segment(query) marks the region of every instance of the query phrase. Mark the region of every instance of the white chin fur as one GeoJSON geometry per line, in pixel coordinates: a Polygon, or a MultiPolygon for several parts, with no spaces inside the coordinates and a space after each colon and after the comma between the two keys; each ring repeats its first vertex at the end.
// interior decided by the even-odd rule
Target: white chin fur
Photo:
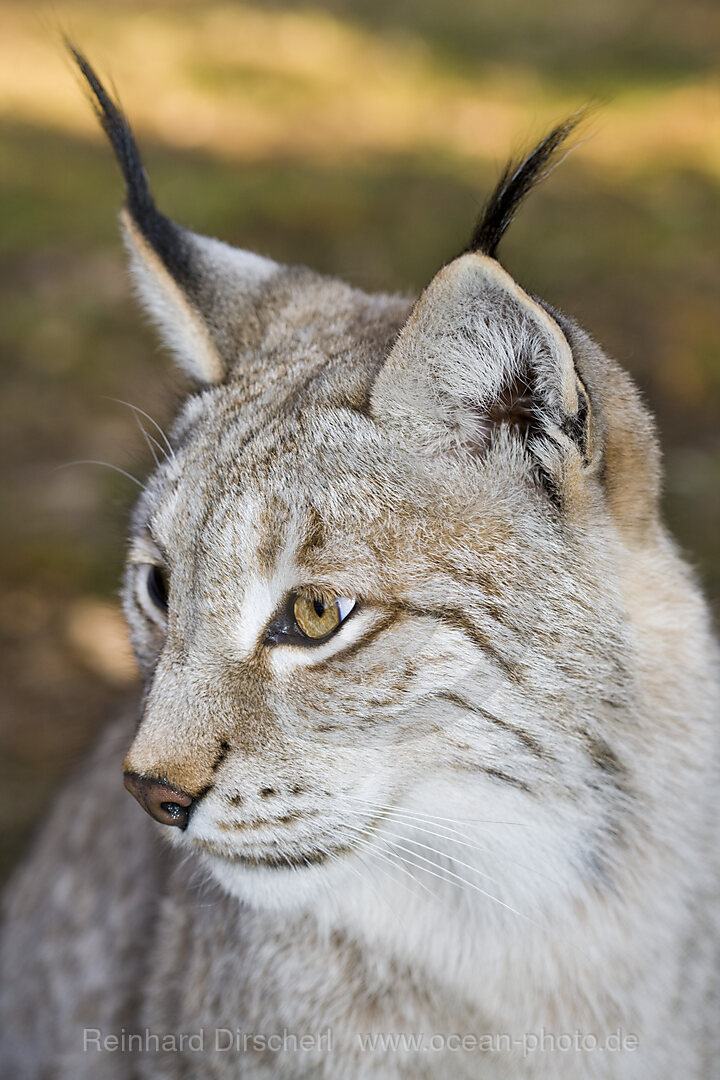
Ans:
{"type": "Polygon", "coordinates": [[[225,891],[253,909],[260,910],[295,910],[307,906],[310,900],[314,907],[319,898],[338,887],[344,878],[352,878],[352,871],[342,861],[294,867],[265,867],[249,865],[205,853],[201,857],[202,862],[225,891]]]}

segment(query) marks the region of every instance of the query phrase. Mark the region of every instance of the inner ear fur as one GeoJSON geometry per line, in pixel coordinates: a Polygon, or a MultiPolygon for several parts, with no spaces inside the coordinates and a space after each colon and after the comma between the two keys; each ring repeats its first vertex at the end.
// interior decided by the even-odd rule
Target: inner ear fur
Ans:
{"type": "Polygon", "coordinates": [[[556,457],[575,453],[587,465],[593,454],[591,409],[588,393],[576,370],[572,350],[560,326],[544,307],[528,295],[493,258],[468,252],[443,268],[421,295],[377,379],[371,400],[374,416],[402,425],[411,437],[431,450],[454,446],[475,454],[485,453],[499,428],[517,435],[530,452],[552,443],[556,457]]]}
{"type": "Polygon", "coordinates": [[[124,242],[129,258],[130,270],[139,300],[149,316],[158,328],[166,344],[186,373],[199,382],[220,383],[225,376],[226,364],[210,331],[207,321],[193,303],[188,293],[170,272],[156,251],[141,232],[128,210],[124,208],[120,215],[124,242]]]}

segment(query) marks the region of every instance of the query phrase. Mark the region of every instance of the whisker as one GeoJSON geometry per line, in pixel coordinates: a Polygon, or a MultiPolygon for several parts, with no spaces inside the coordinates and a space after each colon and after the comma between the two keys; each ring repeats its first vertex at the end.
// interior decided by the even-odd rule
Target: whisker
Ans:
{"type": "Polygon", "coordinates": [[[415,867],[443,880],[462,888],[464,886],[472,889],[514,915],[546,933],[552,934],[551,930],[539,923],[504,901],[483,889],[471,881],[438,863],[391,840],[387,840],[387,843],[404,851],[429,866],[422,866],[411,862],[415,867]],[[429,869],[430,866],[442,871],[442,874],[438,874],[429,869]]]}
{"type": "MultiPolygon", "coordinates": [[[[528,823],[524,822],[479,818],[452,818],[439,815],[427,815],[415,811],[403,810],[407,815],[435,824],[442,822],[449,822],[453,824],[494,824],[527,827],[528,823]]],[[[380,809],[393,810],[399,809],[392,805],[386,805],[349,794],[345,794],[341,797],[380,809]]]]}
{"type": "MultiPolygon", "coordinates": [[[[326,896],[333,907],[338,919],[340,916],[340,907],[337,895],[331,887],[323,875],[320,879],[326,896]]],[[[320,849],[333,861],[338,858],[319,844],[320,849]]],[[[305,859],[308,866],[310,865],[309,860],[305,859]]]]}
{"type": "MultiPolygon", "coordinates": [[[[365,849],[370,857],[379,859],[388,864],[393,870],[398,871],[408,877],[414,884],[418,886],[435,900],[439,902],[440,898],[437,894],[427,887],[417,876],[413,874],[389,855],[381,851],[377,845],[373,844],[369,844],[365,849]]],[[[387,870],[381,866],[376,867],[382,872],[396,885],[400,885],[414,896],[418,895],[413,888],[409,886],[403,881],[399,881],[387,870]]]]}
{"type": "MultiPolygon", "coordinates": [[[[420,881],[410,872],[397,864],[392,858],[380,850],[377,843],[372,842],[371,837],[373,835],[366,831],[352,826],[345,826],[366,842],[358,854],[367,854],[380,859],[390,864],[394,869],[399,870],[407,876],[415,883],[436,900],[440,899],[437,895],[420,881]]],[[[400,884],[407,888],[409,887],[402,882],[398,882],[382,867],[377,867],[392,880],[394,884],[400,884]]]]}
{"type": "Polygon", "coordinates": [[[159,461],[155,447],[159,447],[159,445],[155,439],[150,436],[144,427],[139,417],[135,415],[136,423],[143,436],[153,458],[156,467],[159,467],[160,461],[159,461]]]}
{"type": "Polygon", "coordinates": [[[144,485],[135,477],[119,467],[110,463],[92,459],[82,459],[64,463],[55,467],[56,471],[79,465],[96,465],[109,468],[119,473],[134,483],[143,490],[144,485]]]}
{"type": "MultiPolygon", "coordinates": [[[[363,877],[359,870],[348,860],[343,860],[323,846],[318,844],[319,849],[331,858],[331,860],[351,870],[360,880],[364,884],[368,884],[375,896],[385,904],[400,926],[402,925],[401,921],[397,913],[389,902],[389,900],[378,891],[370,881],[363,877]]],[[[337,899],[328,886],[328,891],[332,894],[338,908],[337,899]]],[[[380,867],[383,872],[388,873],[380,867]]]]}
{"type": "MultiPolygon", "coordinates": [[[[383,815],[388,815],[397,818],[421,831],[430,832],[424,826],[431,824],[445,831],[441,833],[434,833],[434,835],[448,839],[454,839],[454,836],[447,836],[448,832],[466,839],[455,841],[466,844],[486,853],[489,849],[467,839],[467,834],[443,822],[455,819],[441,818],[437,820],[431,816],[418,814],[400,807],[372,802],[368,800],[363,801],[369,809],[382,811],[383,815]]],[[[491,823],[478,818],[476,823],[486,824],[491,823]]],[[[458,819],[456,820],[470,822],[474,819],[458,819]]],[[[505,822],[495,821],[491,824],[506,824],[505,822]]]]}
{"type": "MultiPolygon", "coordinates": [[[[472,887],[472,883],[466,881],[458,875],[459,881],[453,880],[445,876],[445,873],[439,874],[416,862],[403,856],[396,851],[392,851],[392,858],[413,867],[418,870],[431,875],[448,884],[454,885],[461,888],[463,884],[472,887]]],[[[486,894],[492,899],[494,899],[490,894],[486,894]]],[[[387,841],[388,845],[393,842],[387,841]]],[[[483,890],[479,890],[483,895],[483,890]]]]}
{"type": "MultiPolygon", "coordinates": [[[[400,839],[429,851],[437,855],[442,858],[446,858],[451,861],[470,870],[478,875],[498,884],[498,879],[474,866],[465,862],[448,852],[440,850],[433,846],[396,832],[383,828],[382,837],[389,836],[393,836],[400,839]]],[[[450,840],[453,838],[445,837],[443,838],[450,840]]]]}
{"type": "MultiPolygon", "coordinates": [[[[465,886],[477,892],[487,898],[555,940],[562,940],[557,932],[520,911],[509,904],[478,886],[461,875],[457,874],[443,866],[416,853],[409,851],[414,857],[442,871],[442,874],[437,874],[427,866],[422,866],[397,854],[396,857],[408,863],[418,869],[446,881],[461,888],[465,886]]],[[[573,951],[587,958],[587,955],[575,944],[569,946],[573,951]]],[[[389,840],[386,843],[396,846],[396,842],[389,840]]]]}
{"type": "MultiPolygon", "coordinates": [[[[289,857],[285,853],[281,853],[282,856],[288,864],[288,865],[296,875],[298,871],[298,868],[296,864],[291,861],[289,857]]],[[[309,868],[311,863],[306,859],[304,860],[309,868]]]]}
{"type": "MultiPolygon", "coordinates": [[[[445,831],[439,832],[425,827],[425,818],[420,818],[423,824],[419,824],[417,818],[396,807],[381,807],[381,804],[375,804],[368,802],[368,806],[374,809],[382,808],[387,816],[405,825],[425,834],[431,835],[494,857],[498,857],[498,852],[468,839],[467,834],[439,822],[430,822],[445,831]]],[[[559,879],[542,871],[531,865],[521,862],[504,852],[503,857],[517,867],[528,871],[546,880],[562,886],[563,884],[559,879]]],[[[505,822],[495,822],[501,824],[505,822]]]]}
{"type": "Polygon", "coordinates": [[[156,420],[146,412],[137,406],[124,400],[113,397],[106,397],[106,399],[125,406],[133,410],[138,413],[150,422],[157,429],[167,448],[167,452],[166,456],[175,457],[175,452],[166,434],[156,420]]]}

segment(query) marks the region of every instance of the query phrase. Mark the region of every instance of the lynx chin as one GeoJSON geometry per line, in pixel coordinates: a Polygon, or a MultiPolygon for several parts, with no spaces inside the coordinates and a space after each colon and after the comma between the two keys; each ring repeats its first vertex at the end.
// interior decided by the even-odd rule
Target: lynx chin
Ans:
{"type": "Polygon", "coordinates": [[[111,728],[50,811],[35,850],[8,890],[0,980],[1,1076],[13,1080],[478,1078],[501,1080],[713,1080],[719,1069],[718,654],[703,597],[659,518],[660,461],[652,419],[628,376],[572,320],[523,290],[498,262],[497,247],[524,196],[549,170],[578,117],[561,124],[502,176],[465,251],[441,268],[417,300],[376,294],[188,232],[157,210],[128,122],[82,55],[73,53],[128,187],[122,225],[137,294],[193,385],[131,518],[123,603],[145,685],[140,706],[111,728]],[[216,1031],[239,1033],[229,1049],[217,1049],[216,1031]]]}

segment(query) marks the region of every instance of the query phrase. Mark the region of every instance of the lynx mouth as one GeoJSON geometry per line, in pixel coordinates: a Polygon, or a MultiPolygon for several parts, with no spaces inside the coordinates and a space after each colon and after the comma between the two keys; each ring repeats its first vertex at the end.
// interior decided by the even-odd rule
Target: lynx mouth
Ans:
{"type": "Polygon", "coordinates": [[[354,828],[354,832],[360,834],[349,839],[336,836],[334,840],[325,842],[321,846],[309,836],[306,841],[308,846],[292,850],[282,850],[279,846],[263,850],[259,843],[255,850],[238,850],[211,838],[196,836],[191,839],[193,848],[221,863],[254,869],[300,870],[342,860],[358,853],[377,832],[385,816],[384,811],[363,825],[362,829],[354,828]]]}
{"type": "Polygon", "coordinates": [[[208,841],[196,841],[196,845],[204,853],[224,862],[253,869],[301,869],[323,864],[352,854],[356,848],[350,845],[340,845],[329,848],[312,848],[299,852],[245,853],[229,851],[225,848],[208,841]]]}

